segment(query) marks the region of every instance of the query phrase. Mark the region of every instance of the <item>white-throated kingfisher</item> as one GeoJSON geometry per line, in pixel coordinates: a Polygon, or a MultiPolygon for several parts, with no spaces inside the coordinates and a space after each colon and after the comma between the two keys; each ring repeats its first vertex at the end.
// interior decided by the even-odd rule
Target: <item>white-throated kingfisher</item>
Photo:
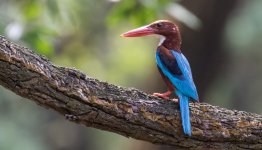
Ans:
{"type": "Polygon", "coordinates": [[[181,45],[182,41],[178,26],[175,24],[167,20],[160,20],[150,24],[127,32],[120,36],[127,37],[137,37],[151,35],[158,35],[160,38],[160,42],[157,48],[156,53],[156,61],[158,69],[163,79],[168,87],[168,91],[164,93],[155,93],[152,95],[167,99],[168,99],[170,95],[174,90],[177,96],[178,96],[179,100],[183,130],[186,135],[191,136],[190,112],[189,109],[189,100],[191,99],[198,102],[198,94],[193,80],[190,66],[188,61],[181,51],[181,45]]]}

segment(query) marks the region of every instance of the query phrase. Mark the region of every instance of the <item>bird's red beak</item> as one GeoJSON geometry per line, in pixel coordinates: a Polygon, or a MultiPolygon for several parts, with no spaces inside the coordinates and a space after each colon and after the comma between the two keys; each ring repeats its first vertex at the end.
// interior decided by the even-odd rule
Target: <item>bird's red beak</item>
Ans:
{"type": "Polygon", "coordinates": [[[137,37],[151,35],[155,33],[155,30],[147,25],[148,26],[145,26],[135,29],[129,31],[120,35],[123,37],[137,37]]]}

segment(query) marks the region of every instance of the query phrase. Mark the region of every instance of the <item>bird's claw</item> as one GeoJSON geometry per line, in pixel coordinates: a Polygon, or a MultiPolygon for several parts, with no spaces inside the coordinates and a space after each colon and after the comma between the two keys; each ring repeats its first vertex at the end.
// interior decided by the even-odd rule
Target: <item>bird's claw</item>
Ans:
{"type": "Polygon", "coordinates": [[[153,93],[153,97],[154,96],[160,97],[164,99],[169,99],[169,95],[168,95],[165,93],[153,93]]]}
{"type": "MultiPolygon", "coordinates": [[[[153,97],[154,96],[160,97],[166,100],[169,99],[169,95],[171,94],[171,91],[168,91],[164,93],[153,93],[153,97]]],[[[178,103],[179,103],[179,100],[174,98],[175,99],[172,99],[173,102],[178,103]]]]}
{"type": "Polygon", "coordinates": [[[175,99],[172,99],[173,102],[178,103],[179,103],[179,100],[174,98],[175,99]]]}

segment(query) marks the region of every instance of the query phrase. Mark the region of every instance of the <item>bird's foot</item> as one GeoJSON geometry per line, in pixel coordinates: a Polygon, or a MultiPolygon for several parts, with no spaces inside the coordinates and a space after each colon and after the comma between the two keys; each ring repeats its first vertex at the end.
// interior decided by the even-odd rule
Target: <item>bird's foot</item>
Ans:
{"type": "Polygon", "coordinates": [[[164,99],[169,99],[169,95],[173,92],[170,91],[168,91],[164,93],[153,93],[154,96],[160,97],[164,99]]]}
{"type": "Polygon", "coordinates": [[[179,100],[174,98],[175,99],[172,99],[173,102],[178,103],[179,103],[179,100]]]}

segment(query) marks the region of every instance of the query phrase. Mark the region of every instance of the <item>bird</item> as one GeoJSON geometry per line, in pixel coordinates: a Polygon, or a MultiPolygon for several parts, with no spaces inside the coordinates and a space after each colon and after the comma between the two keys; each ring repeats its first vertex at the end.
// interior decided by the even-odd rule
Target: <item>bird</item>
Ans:
{"type": "Polygon", "coordinates": [[[162,77],[168,88],[167,92],[163,93],[153,93],[154,96],[160,97],[164,99],[169,99],[169,96],[173,93],[177,94],[178,100],[174,99],[175,102],[179,102],[180,111],[181,115],[182,126],[184,134],[191,137],[192,135],[190,119],[189,101],[191,100],[195,102],[199,102],[198,92],[194,83],[191,70],[190,65],[186,57],[182,54],[181,49],[182,40],[178,25],[168,20],[159,20],[149,24],[129,31],[120,35],[123,37],[140,37],[144,36],[155,35],[159,37],[160,41],[157,47],[155,56],[156,60],[157,67],[162,77]]]}

